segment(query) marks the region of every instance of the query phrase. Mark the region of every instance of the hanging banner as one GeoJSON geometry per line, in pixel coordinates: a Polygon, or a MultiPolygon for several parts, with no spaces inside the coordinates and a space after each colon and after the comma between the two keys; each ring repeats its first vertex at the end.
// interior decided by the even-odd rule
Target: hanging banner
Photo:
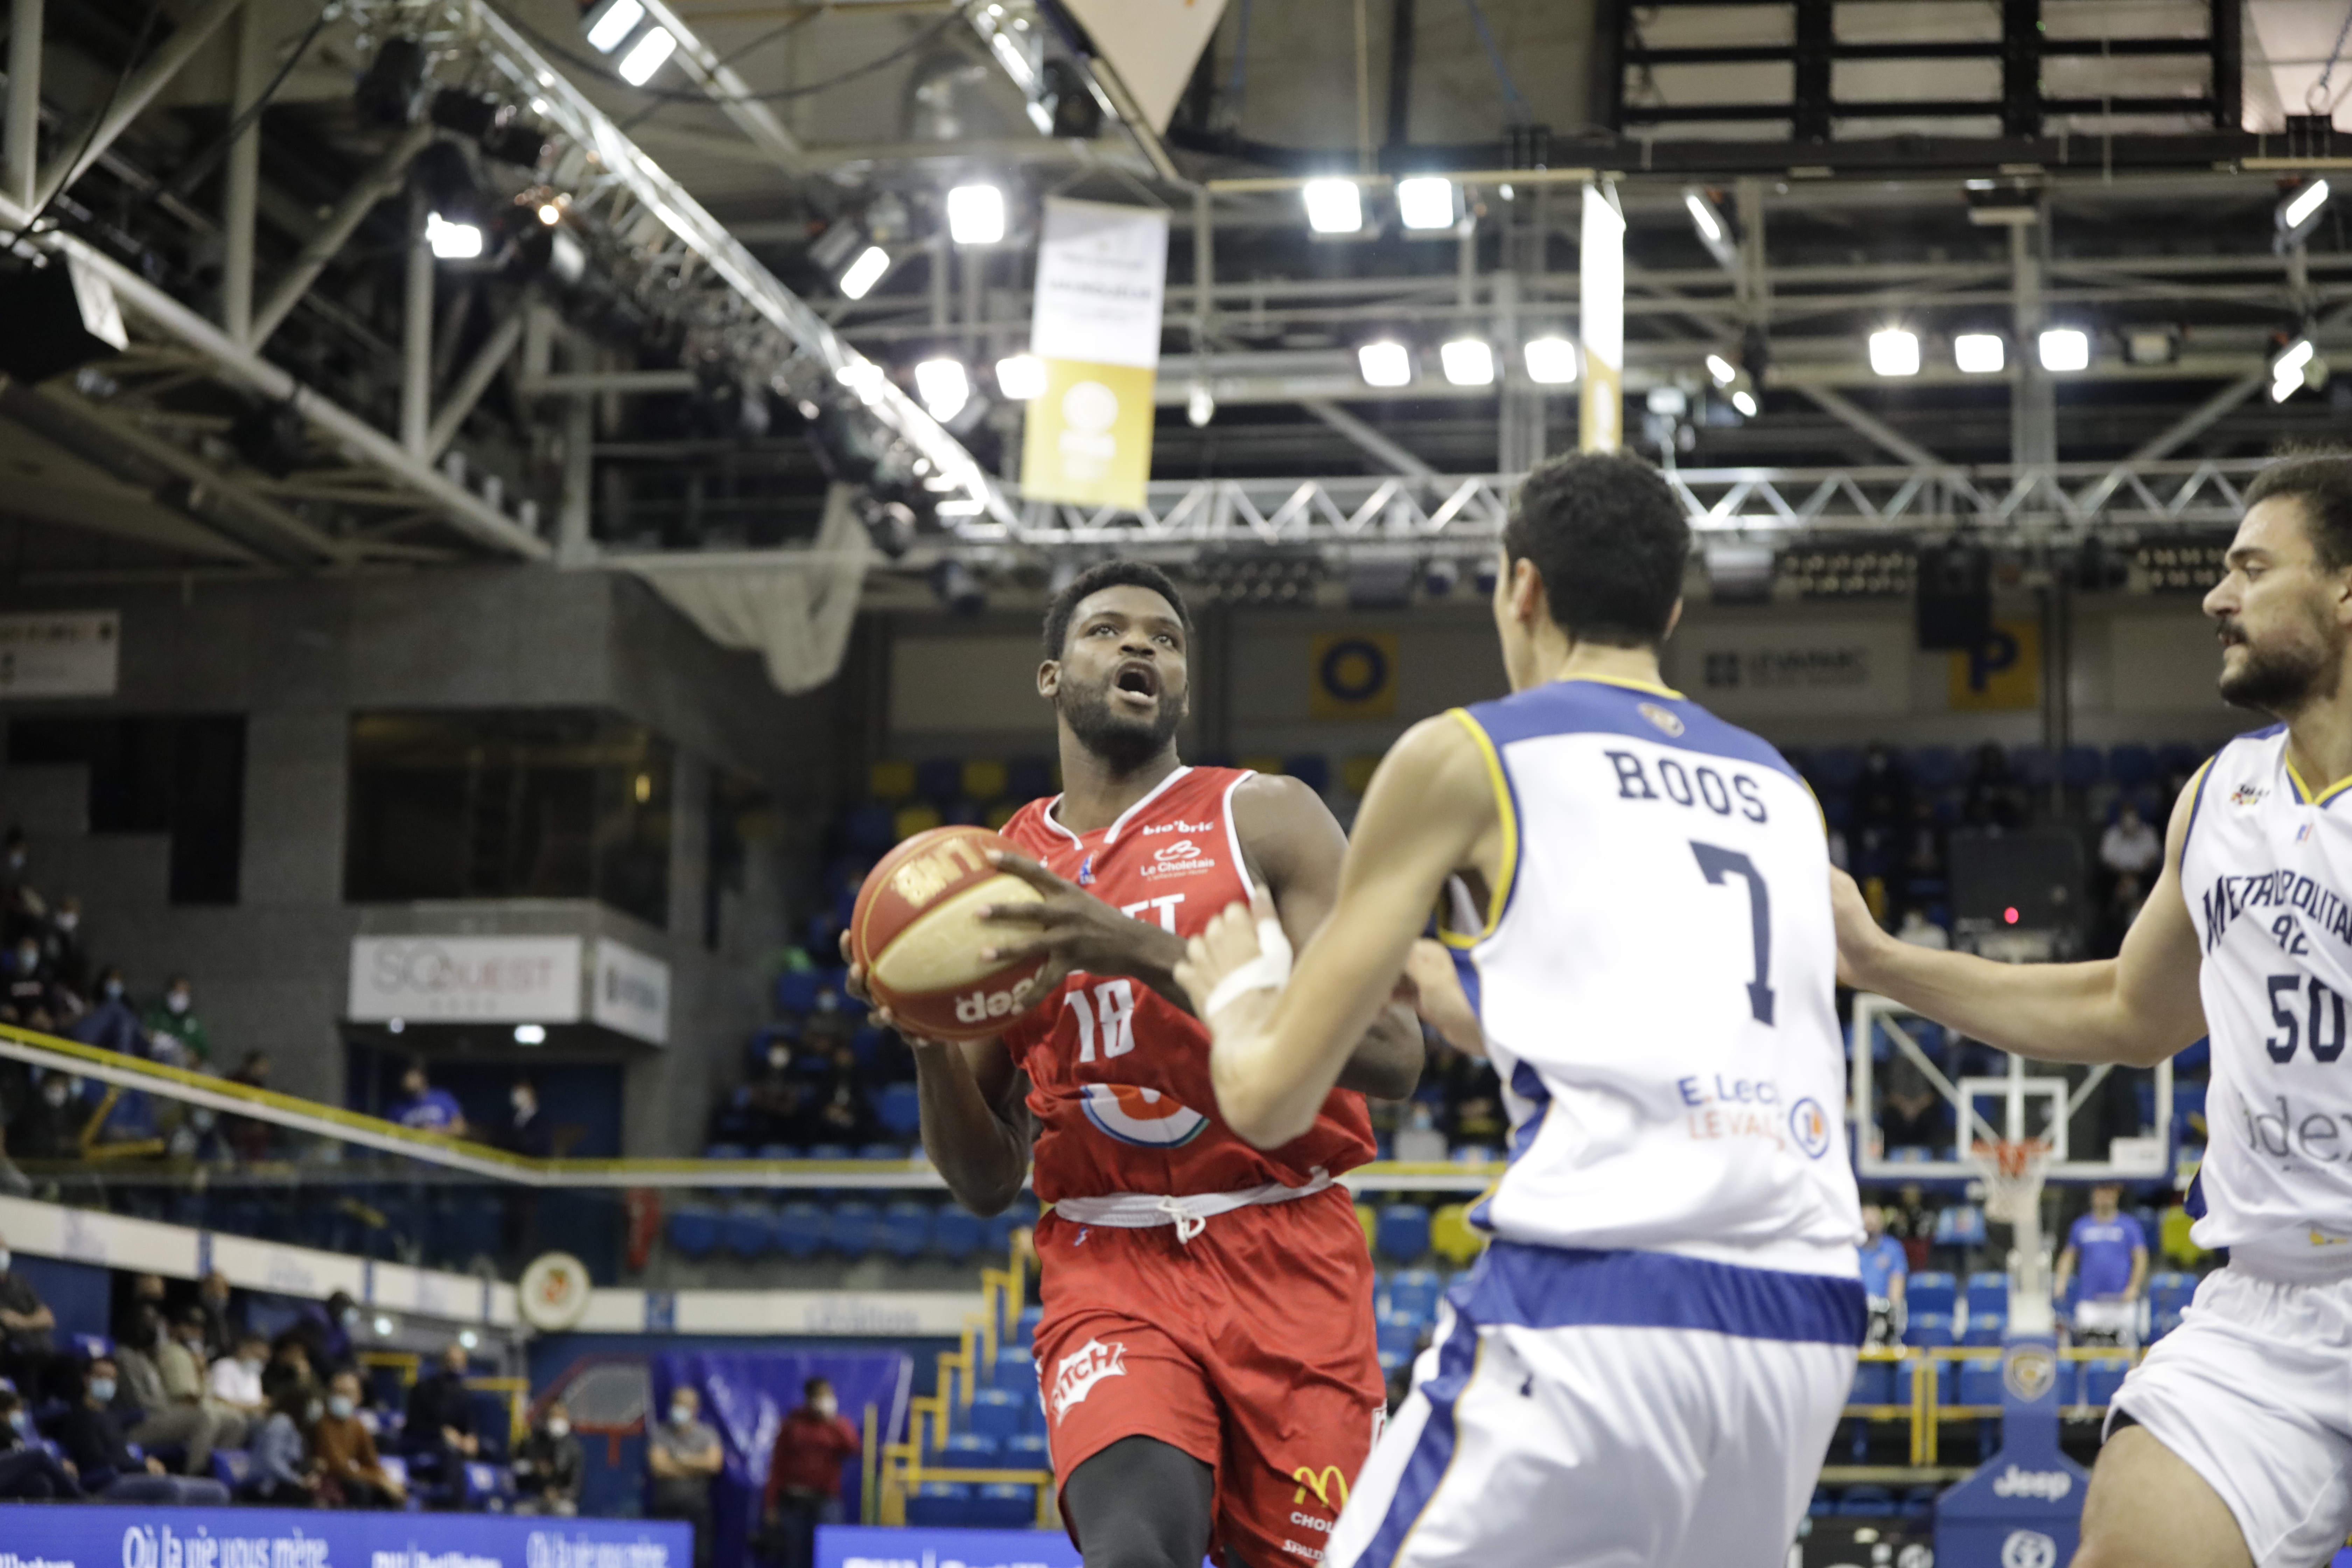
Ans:
{"type": "Polygon", "coordinates": [[[1392,717],[1395,711],[1399,644],[1398,635],[1391,631],[1318,633],[1310,643],[1309,712],[1313,718],[1342,720],[1392,717]]]}
{"type": "Polygon", "coordinates": [[[1584,368],[1580,404],[1580,450],[1615,451],[1622,446],[1625,224],[1612,187],[1589,184],[1583,187],[1580,253],[1580,321],[1584,368]]]}
{"type": "Polygon", "coordinates": [[[1049,197],[1044,206],[1030,352],[1045,363],[1045,390],[1027,405],[1022,487],[1026,497],[1083,505],[1141,507],[1149,474],[1169,225],[1165,211],[1049,197]]]}
{"type": "Polygon", "coordinates": [[[2041,651],[2039,625],[2032,620],[2005,620],[1996,623],[1987,639],[1976,648],[1948,653],[1948,695],[1949,707],[1957,711],[2032,709],[2041,701],[2041,651]]]}
{"type": "Polygon", "coordinates": [[[118,611],[0,614],[0,698],[113,696],[118,683],[120,618],[118,611]]]}
{"type": "Polygon", "coordinates": [[[1215,31],[1224,10],[1224,0],[1064,0],[1067,9],[1086,29],[1098,54],[1118,74],[1142,115],[1154,130],[1164,133],[1174,109],[1192,76],[1203,47],[1215,31]]]}

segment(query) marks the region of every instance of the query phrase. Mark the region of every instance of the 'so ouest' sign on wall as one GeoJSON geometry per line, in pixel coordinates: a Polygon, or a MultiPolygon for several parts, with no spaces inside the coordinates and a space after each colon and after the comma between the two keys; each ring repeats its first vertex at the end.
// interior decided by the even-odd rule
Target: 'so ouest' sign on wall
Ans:
{"type": "Polygon", "coordinates": [[[1045,364],[1045,391],[1028,404],[1021,486],[1029,498],[1087,505],[1142,506],[1149,473],[1169,226],[1165,211],[1052,197],[1045,202],[1030,350],[1045,364]]]}

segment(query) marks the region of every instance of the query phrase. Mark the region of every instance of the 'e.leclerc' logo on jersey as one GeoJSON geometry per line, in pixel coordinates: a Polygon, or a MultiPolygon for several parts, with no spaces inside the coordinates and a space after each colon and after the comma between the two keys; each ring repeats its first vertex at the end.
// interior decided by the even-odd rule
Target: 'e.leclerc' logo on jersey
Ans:
{"type": "Polygon", "coordinates": [[[1124,1344],[1118,1342],[1104,1342],[1092,1339],[1057,1363],[1050,1394],[1057,1426],[1070,1407],[1084,1401],[1096,1384],[1107,1377],[1124,1375],[1124,1344]]]}
{"type": "Polygon", "coordinates": [[[1685,727],[1684,722],[1678,716],[1653,702],[1644,701],[1637,705],[1637,711],[1668,737],[1678,737],[1684,733],[1685,727]]]}
{"type": "Polygon", "coordinates": [[[1209,1119],[1159,1090],[1132,1085],[1097,1082],[1084,1085],[1082,1104],[1085,1113],[1098,1129],[1119,1142],[1141,1147],[1168,1148],[1188,1143],[1206,1127],[1209,1119]]]}
{"type": "Polygon", "coordinates": [[[2231,804],[2241,807],[2258,804],[2269,792],[2264,788],[2250,783],[2239,784],[2230,796],[2231,804]]]}
{"type": "Polygon", "coordinates": [[[1790,1134],[1798,1146],[1809,1158],[1819,1159],[1826,1152],[1831,1142],[1830,1122],[1821,1104],[1811,1097],[1798,1101],[1791,1109],[1790,1119],[1790,1134]]]}

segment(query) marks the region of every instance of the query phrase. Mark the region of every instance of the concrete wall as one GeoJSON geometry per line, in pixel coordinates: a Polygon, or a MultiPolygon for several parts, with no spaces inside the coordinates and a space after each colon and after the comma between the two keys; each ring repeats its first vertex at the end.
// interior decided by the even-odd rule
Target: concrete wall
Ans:
{"type": "Polygon", "coordinates": [[[270,1050],[279,1088],[339,1100],[344,1087],[339,1035],[352,937],[363,931],[609,933],[672,964],[672,1045],[629,1047],[627,1152],[673,1152],[698,1145],[713,1081],[732,1077],[743,1034],[766,1016],[761,963],[788,930],[784,897],[827,815],[840,732],[834,692],[787,700],[770,687],[755,656],[719,649],[637,582],[620,574],[487,566],[404,577],[0,591],[0,608],[110,608],[123,616],[120,691],[109,701],[0,702],[0,720],[20,713],[238,712],[248,719],[241,897],[233,909],[171,908],[165,897],[166,843],[159,837],[88,837],[81,769],[18,767],[0,771],[0,821],[22,821],[31,837],[35,886],[82,898],[94,957],[124,964],[135,989],[153,989],[170,968],[196,976],[203,1012],[223,1050],[270,1050]],[[362,907],[342,902],[350,715],[369,709],[601,707],[643,721],[677,742],[670,919],[667,931],[592,904],[536,901],[362,907]],[[774,794],[778,834],[753,851],[745,896],[729,900],[719,952],[702,947],[707,781],[714,766],[761,781],[774,794]]]}

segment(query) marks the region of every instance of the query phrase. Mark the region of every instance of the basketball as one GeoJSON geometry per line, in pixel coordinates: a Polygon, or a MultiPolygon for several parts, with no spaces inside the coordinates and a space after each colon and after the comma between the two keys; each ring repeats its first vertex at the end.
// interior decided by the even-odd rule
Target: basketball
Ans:
{"type": "Polygon", "coordinates": [[[864,879],[850,923],[853,957],[865,968],[870,994],[915,1033],[940,1039],[980,1039],[999,1032],[1013,1016],[1012,990],[1042,967],[1042,958],[993,967],[980,956],[990,946],[1018,944],[1019,930],[989,927],[977,912],[989,905],[1040,900],[1040,894],[1020,878],[996,870],[984,857],[989,850],[1023,853],[1012,841],[979,826],[950,826],[918,833],[898,845],[864,879]]]}

